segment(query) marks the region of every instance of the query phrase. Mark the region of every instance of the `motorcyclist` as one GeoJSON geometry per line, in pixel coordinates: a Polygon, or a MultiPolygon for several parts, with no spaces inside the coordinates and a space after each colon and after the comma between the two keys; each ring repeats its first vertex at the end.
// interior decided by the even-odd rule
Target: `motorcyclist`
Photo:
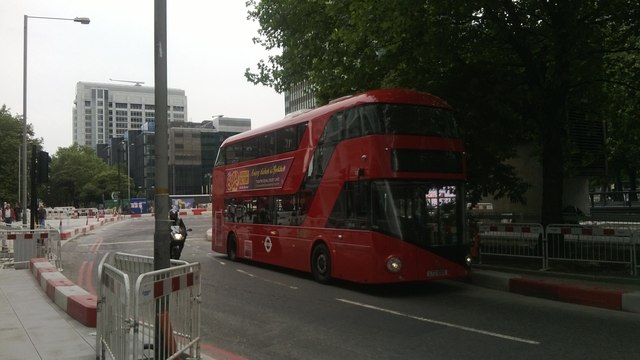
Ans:
{"type": "Polygon", "coordinates": [[[187,234],[187,229],[183,221],[179,216],[179,212],[178,209],[174,208],[169,212],[169,217],[171,221],[171,226],[178,226],[179,230],[183,237],[183,241],[179,242],[179,253],[180,255],[184,246],[184,240],[186,240],[187,234]]]}

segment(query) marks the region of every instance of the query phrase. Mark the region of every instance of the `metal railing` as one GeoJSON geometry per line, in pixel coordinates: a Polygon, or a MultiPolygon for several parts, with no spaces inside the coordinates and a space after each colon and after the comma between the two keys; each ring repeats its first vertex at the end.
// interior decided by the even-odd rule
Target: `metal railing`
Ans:
{"type": "Polygon", "coordinates": [[[154,359],[154,353],[163,359],[183,358],[200,359],[200,264],[181,261],[172,261],[172,268],[153,271],[153,258],[123,253],[117,253],[112,256],[105,256],[100,263],[99,270],[100,286],[98,290],[98,306],[96,351],[98,359],[154,359]]]}
{"type": "Polygon", "coordinates": [[[546,261],[545,257],[546,249],[546,243],[544,240],[544,230],[541,224],[521,223],[498,223],[494,224],[482,224],[479,226],[480,246],[480,255],[479,262],[482,263],[482,255],[490,255],[510,257],[531,258],[540,260],[542,268],[546,268],[546,261]]]}
{"type": "Polygon", "coordinates": [[[640,266],[639,252],[640,242],[640,229],[628,224],[616,226],[561,224],[548,225],[544,232],[541,224],[509,224],[497,223],[495,224],[480,224],[478,233],[479,241],[479,262],[487,264],[482,255],[489,255],[493,257],[512,258],[532,258],[540,260],[544,271],[561,263],[570,263],[596,267],[613,265],[627,269],[629,274],[637,277],[640,266]]]}
{"type": "Polygon", "coordinates": [[[548,245],[548,252],[547,257],[548,261],[555,261],[606,264],[621,264],[628,268],[631,275],[637,275],[636,257],[637,235],[629,229],[609,227],[577,225],[548,225],[546,231],[546,238],[548,245]]]}

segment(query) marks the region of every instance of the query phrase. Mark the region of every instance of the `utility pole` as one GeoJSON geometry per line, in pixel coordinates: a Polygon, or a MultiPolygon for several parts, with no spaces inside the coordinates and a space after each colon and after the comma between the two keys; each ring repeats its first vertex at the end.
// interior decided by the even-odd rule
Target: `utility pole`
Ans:
{"type": "MultiPolygon", "coordinates": [[[[156,169],[155,178],[155,210],[154,257],[154,270],[160,270],[170,267],[169,250],[169,226],[168,211],[169,201],[168,178],[168,162],[167,87],[167,63],[166,26],[167,22],[166,5],[166,0],[154,0],[154,47],[155,81],[155,117],[156,121],[155,144],[156,169]]],[[[166,346],[159,346],[167,343],[167,339],[162,338],[167,334],[162,330],[170,328],[169,320],[169,296],[156,298],[155,308],[156,314],[154,332],[154,359],[166,359],[170,354],[166,346]]]]}
{"type": "Polygon", "coordinates": [[[168,135],[167,112],[167,62],[166,29],[166,0],[155,0],[155,28],[154,35],[155,41],[154,45],[155,61],[155,117],[156,127],[154,144],[155,144],[156,169],[155,176],[155,225],[154,248],[154,269],[158,270],[170,267],[169,252],[169,222],[168,218],[169,208],[168,169],[168,135]]]}

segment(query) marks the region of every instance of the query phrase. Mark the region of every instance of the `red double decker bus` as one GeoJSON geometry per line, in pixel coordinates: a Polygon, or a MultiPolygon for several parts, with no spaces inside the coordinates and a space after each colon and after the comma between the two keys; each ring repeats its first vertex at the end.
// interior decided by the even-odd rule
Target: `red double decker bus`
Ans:
{"type": "Polygon", "coordinates": [[[317,282],[327,283],[334,278],[361,283],[388,283],[460,278],[468,275],[470,258],[465,226],[464,184],[466,171],[463,145],[456,122],[447,103],[430,94],[404,89],[382,89],[338,99],[316,109],[289,115],[279,122],[230,137],[222,144],[213,170],[212,187],[213,227],[212,249],[232,260],[242,258],[312,273],[317,282]]]}

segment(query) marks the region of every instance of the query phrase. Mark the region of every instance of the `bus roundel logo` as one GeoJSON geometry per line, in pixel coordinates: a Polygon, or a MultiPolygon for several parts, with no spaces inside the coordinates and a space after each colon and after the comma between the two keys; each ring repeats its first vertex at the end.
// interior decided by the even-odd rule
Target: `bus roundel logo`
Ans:
{"type": "Polygon", "coordinates": [[[272,241],[270,237],[268,235],[265,239],[264,244],[265,249],[267,253],[271,253],[270,252],[272,248],[272,241]]]}

